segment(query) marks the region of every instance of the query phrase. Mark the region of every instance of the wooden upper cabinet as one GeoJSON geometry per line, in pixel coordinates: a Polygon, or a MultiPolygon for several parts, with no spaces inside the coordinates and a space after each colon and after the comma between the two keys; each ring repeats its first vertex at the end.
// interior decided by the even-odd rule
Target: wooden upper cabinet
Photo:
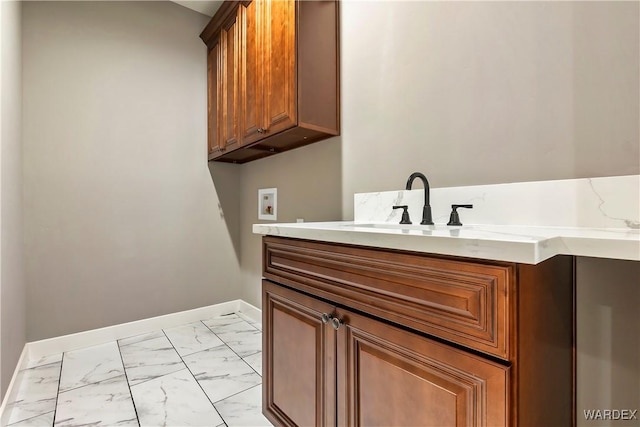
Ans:
{"type": "Polygon", "coordinates": [[[266,132],[275,133],[291,128],[296,123],[296,106],[295,91],[296,87],[295,72],[295,2],[291,1],[274,1],[265,2],[264,24],[264,44],[265,84],[268,91],[264,101],[266,132]]]}
{"type": "Polygon", "coordinates": [[[222,89],[221,74],[222,60],[220,56],[221,49],[220,48],[219,37],[217,37],[208,51],[208,74],[207,78],[209,87],[208,94],[208,153],[210,160],[215,154],[215,152],[220,150],[219,144],[220,140],[220,123],[218,119],[218,112],[222,110],[222,89]]]}
{"type": "Polygon", "coordinates": [[[209,74],[209,128],[218,127],[218,133],[209,131],[210,159],[238,163],[242,163],[298,147],[339,134],[339,68],[338,3],[334,0],[308,1],[282,0],[254,0],[250,1],[228,1],[223,4],[201,35],[209,50],[209,70],[213,67],[212,62],[217,60],[218,75],[209,74]],[[211,53],[217,49],[221,51],[216,55],[211,53]]]}
{"type": "Polygon", "coordinates": [[[262,72],[263,64],[261,41],[258,31],[258,23],[262,14],[262,2],[251,1],[240,5],[242,21],[242,38],[241,42],[244,47],[241,51],[240,76],[241,103],[240,107],[241,115],[241,138],[244,145],[250,144],[263,137],[262,128],[264,120],[262,116],[263,84],[262,72]]]}
{"type": "Polygon", "coordinates": [[[208,97],[208,156],[210,160],[222,154],[228,150],[232,150],[238,147],[241,139],[239,135],[240,126],[238,102],[240,98],[240,79],[238,73],[239,69],[238,65],[240,58],[240,31],[239,12],[236,8],[233,13],[227,14],[219,29],[210,39],[208,47],[207,65],[208,97]]]}
{"type": "Polygon", "coordinates": [[[240,85],[239,70],[241,38],[240,8],[235,13],[228,17],[223,24],[220,35],[220,48],[223,59],[221,76],[222,84],[222,109],[218,113],[218,120],[222,119],[222,128],[221,139],[218,144],[221,152],[228,150],[235,149],[240,143],[239,131],[240,127],[239,120],[240,108],[240,85]]]}

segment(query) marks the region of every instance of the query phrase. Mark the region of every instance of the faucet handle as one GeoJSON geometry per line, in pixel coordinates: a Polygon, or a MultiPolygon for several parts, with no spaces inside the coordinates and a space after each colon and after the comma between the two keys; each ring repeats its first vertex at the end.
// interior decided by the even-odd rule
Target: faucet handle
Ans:
{"type": "Polygon", "coordinates": [[[458,208],[473,208],[473,204],[466,204],[462,205],[452,204],[451,207],[452,207],[452,211],[450,215],[450,219],[448,223],[446,224],[449,226],[461,226],[463,225],[460,221],[458,212],[457,211],[458,208]]]}
{"type": "Polygon", "coordinates": [[[400,224],[412,224],[412,223],[409,216],[408,209],[408,205],[398,205],[391,208],[396,209],[403,209],[402,218],[400,222],[400,224]]]}

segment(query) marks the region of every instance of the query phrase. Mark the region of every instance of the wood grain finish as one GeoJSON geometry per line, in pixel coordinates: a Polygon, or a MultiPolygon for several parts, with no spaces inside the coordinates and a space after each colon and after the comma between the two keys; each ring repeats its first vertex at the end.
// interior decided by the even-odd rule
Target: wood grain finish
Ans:
{"type": "Polygon", "coordinates": [[[334,307],[328,304],[263,280],[263,351],[264,357],[263,378],[263,411],[266,417],[276,425],[289,426],[328,426],[335,425],[335,333],[329,326],[322,323],[321,315],[334,312],[334,307]]]}
{"type": "Polygon", "coordinates": [[[283,240],[265,237],[264,276],[278,282],[296,286],[348,306],[380,316],[398,323],[504,359],[509,359],[509,308],[514,268],[509,265],[490,265],[434,258],[411,254],[379,251],[370,249],[345,247],[294,240],[283,240]]]}
{"type": "MultiPolygon", "coordinates": [[[[218,126],[220,136],[212,142],[213,134],[209,134],[210,159],[236,163],[242,163],[299,147],[339,134],[339,73],[338,4],[335,0],[310,1],[278,0],[226,1],[201,34],[210,51],[216,48],[216,37],[221,41],[218,47],[223,62],[218,77],[222,83],[218,86],[209,83],[209,110],[219,109],[216,119],[209,113],[209,126],[218,126]],[[215,105],[211,93],[216,89],[223,100],[215,105]]],[[[214,58],[208,54],[209,67],[214,58]]]]}
{"type": "Polygon", "coordinates": [[[338,329],[337,347],[338,409],[338,426],[449,426],[453,427],[472,426],[508,426],[509,390],[509,368],[423,337],[339,308],[335,313],[345,324],[338,329]]]}
{"type": "Polygon", "coordinates": [[[239,128],[239,114],[240,86],[239,71],[241,30],[240,19],[240,7],[222,25],[220,40],[221,40],[220,47],[223,58],[222,71],[221,75],[222,79],[222,110],[219,114],[218,120],[222,121],[222,128],[221,139],[218,144],[221,151],[233,149],[240,145],[239,128]]]}
{"type": "MultiPolygon", "coordinates": [[[[330,305],[321,307],[343,321],[336,334],[336,374],[331,374],[331,382],[336,381],[336,425],[412,425],[483,426],[502,425],[527,427],[546,426],[575,426],[575,299],[574,258],[567,256],[558,256],[537,265],[528,265],[435,256],[427,254],[378,249],[266,236],[263,240],[263,276],[281,285],[270,285],[318,302],[323,299],[330,305]]],[[[278,377],[266,375],[265,383],[281,381],[278,377]]]]}
{"type": "Polygon", "coordinates": [[[574,280],[574,257],[558,256],[537,265],[518,264],[518,308],[515,314],[518,329],[513,339],[517,344],[517,357],[513,358],[515,379],[519,386],[514,389],[518,422],[513,424],[523,427],[552,426],[568,426],[575,425],[575,356],[574,351],[575,336],[574,331],[575,289],[572,285],[574,280]]]}
{"type": "Polygon", "coordinates": [[[263,60],[261,35],[258,30],[263,14],[263,2],[255,1],[249,1],[240,5],[241,16],[242,40],[241,59],[240,70],[241,80],[240,84],[241,90],[241,139],[243,145],[251,144],[264,136],[258,131],[262,126],[263,119],[262,115],[263,85],[263,71],[264,67],[263,60]]]}
{"type": "Polygon", "coordinates": [[[208,157],[210,161],[215,156],[215,152],[219,151],[218,142],[220,139],[220,125],[218,121],[218,113],[222,108],[222,94],[220,74],[220,69],[222,63],[219,39],[217,37],[208,52],[208,68],[207,66],[208,76],[207,78],[208,86],[208,157]]]}
{"type": "Polygon", "coordinates": [[[297,123],[296,106],[296,80],[295,76],[296,30],[296,2],[292,0],[278,0],[264,2],[264,45],[265,81],[268,94],[265,98],[264,107],[266,130],[270,133],[277,133],[293,126],[297,123]]]}

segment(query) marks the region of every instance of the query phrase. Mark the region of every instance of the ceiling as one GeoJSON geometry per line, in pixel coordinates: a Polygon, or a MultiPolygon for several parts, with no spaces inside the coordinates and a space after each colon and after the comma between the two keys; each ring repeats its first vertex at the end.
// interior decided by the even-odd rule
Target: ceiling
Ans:
{"type": "Polygon", "coordinates": [[[209,16],[213,16],[218,9],[222,4],[224,0],[186,0],[188,1],[180,0],[173,0],[173,2],[181,5],[188,8],[209,16]]]}

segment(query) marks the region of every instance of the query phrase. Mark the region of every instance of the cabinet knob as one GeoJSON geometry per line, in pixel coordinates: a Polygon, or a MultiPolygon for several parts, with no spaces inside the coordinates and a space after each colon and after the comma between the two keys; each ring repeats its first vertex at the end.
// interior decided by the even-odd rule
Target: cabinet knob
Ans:
{"type": "Polygon", "coordinates": [[[334,316],[331,320],[332,326],[335,330],[338,330],[339,328],[343,323],[343,321],[335,317],[334,316]]]}
{"type": "Polygon", "coordinates": [[[329,323],[329,322],[332,318],[332,316],[328,314],[324,313],[321,316],[322,323],[325,324],[329,323]]]}
{"type": "Polygon", "coordinates": [[[261,134],[265,133],[266,130],[263,128],[259,128],[258,127],[257,132],[261,134]]]}

